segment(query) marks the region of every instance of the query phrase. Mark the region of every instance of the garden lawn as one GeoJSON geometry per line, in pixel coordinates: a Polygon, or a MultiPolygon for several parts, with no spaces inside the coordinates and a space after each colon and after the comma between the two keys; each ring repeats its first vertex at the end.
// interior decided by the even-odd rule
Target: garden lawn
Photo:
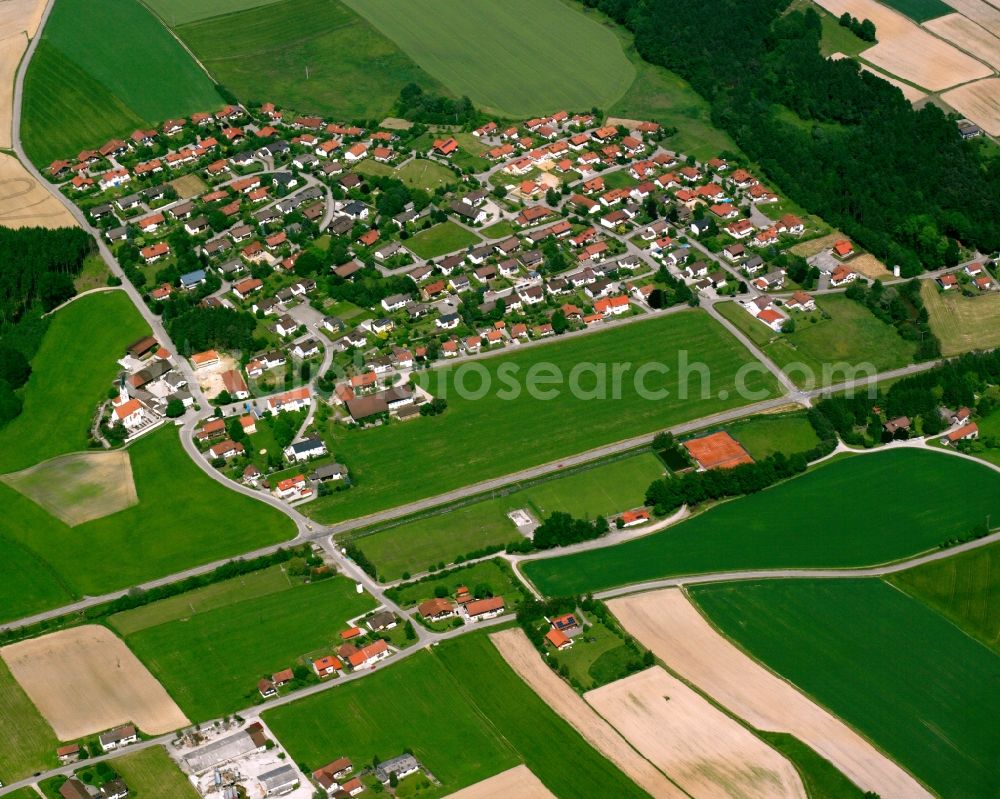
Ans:
{"type": "MultiPolygon", "coordinates": [[[[352,468],[351,490],[304,505],[306,512],[324,522],[351,518],[559,458],[751,402],[736,395],[735,376],[741,365],[754,362],[751,355],[702,310],[687,310],[585,335],[573,337],[474,362],[461,368],[445,366],[418,374],[433,395],[447,397],[448,409],[440,416],[364,430],[344,430],[341,425],[329,425],[328,446],[352,468]],[[517,399],[503,399],[496,395],[507,387],[497,372],[523,381],[529,370],[537,362],[546,362],[562,370],[566,384],[545,384],[543,392],[557,392],[551,399],[531,397],[524,389],[517,399]],[[649,391],[667,390],[667,397],[644,399],[636,389],[634,375],[643,364],[662,363],[671,371],[646,373],[644,383],[649,391]],[[481,399],[462,399],[455,389],[456,373],[472,392],[480,388],[482,373],[488,374],[493,389],[481,399]],[[598,391],[598,378],[588,369],[577,372],[579,392],[569,392],[571,370],[580,365],[598,364],[606,378],[606,392],[598,391]],[[690,363],[704,363],[711,379],[703,383],[699,373],[682,368],[679,358],[683,350],[690,363]],[[614,399],[613,365],[631,364],[621,382],[620,399],[614,399]],[[687,397],[681,395],[682,384],[687,384],[687,397]]],[[[775,394],[776,380],[761,367],[747,376],[746,387],[754,402],[775,394]]]]}
{"type": "MultiPolygon", "coordinates": [[[[6,485],[0,485],[0,505],[5,509],[0,519],[0,538],[16,541],[48,566],[74,595],[97,595],[127,587],[197,565],[229,557],[293,537],[296,531],[291,521],[277,509],[249,499],[212,480],[196,466],[182,448],[177,431],[166,428],[140,439],[128,449],[140,504],[105,517],[70,528],[6,485]]],[[[17,582],[0,581],[0,607],[18,607],[17,582]]]]}
{"type": "Polygon", "coordinates": [[[354,583],[340,576],[197,614],[187,619],[169,622],[125,636],[125,641],[164,686],[190,719],[202,721],[238,710],[260,699],[256,685],[260,678],[297,664],[304,655],[331,654],[340,643],[339,633],[348,627],[347,621],[375,607],[375,602],[369,594],[356,594],[354,583]]]}
{"type": "Polygon", "coordinates": [[[956,290],[946,294],[938,290],[935,281],[922,281],[921,294],[928,312],[931,329],[941,342],[942,355],[948,356],[976,349],[989,349],[1000,346],[1000,292],[986,292],[973,297],[966,297],[956,290]]]}
{"type": "Polygon", "coordinates": [[[691,596],[710,620],[752,655],[846,721],[942,797],[990,796],[1000,781],[1000,759],[997,755],[996,719],[1000,713],[1000,657],[930,609],[882,581],[860,580],[780,580],[692,587],[691,596]]]}
{"type": "Polygon", "coordinates": [[[20,415],[0,430],[0,473],[17,471],[53,457],[87,448],[91,418],[101,400],[105,399],[119,368],[116,361],[123,356],[128,345],[150,331],[124,292],[116,291],[89,295],[73,302],[53,315],[40,347],[32,361],[32,374],[24,390],[24,408],[20,415]]]}
{"type": "Polygon", "coordinates": [[[467,95],[479,109],[506,117],[526,117],[560,110],[610,106],[626,92],[636,74],[613,33],[590,19],[574,6],[555,0],[466,0],[458,14],[450,0],[346,0],[348,4],[402,48],[414,61],[457,95],[467,95]],[[572,46],[556,46],[556,42],[571,42],[572,46]]]}
{"type": "Polygon", "coordinates": [[[175,31],[218,81],[249,103],[268,100],[304,113],[318,113],[346,120],[380,118],[391,111],[403,87],[413,81],[429,92],[446,92],[440,84],[410,59],[398,46],[339,0],[283,0],[229,15],[178,26],[175,31]]]}
{"type": "Polygon", "coordinates": [[[609,516],[642,503],[646,486],[664,472],[659,461],[652,453],[644,453],[537,484],[496,499],[488,499],[444,513],[398,525],[373,534],[357,538],[356,543],[377,566],[380,575],[389,580],[398,578],[406,571],[415,572],[441,562],[450,563],[458,556],[490,546],[501,546],[519,539],[520,535],[506,513],[519,508],[528,508],[540,518],[558,509],[579,517],[609,516]]]}
{"type": "Polygon", "coordinates": [[[388,595],[402,607],[407,608],[435,596],[435,588],[444,588],[449,596],[453,597],[458,586],[467,586],[474,594],[478,586],[487,586],[491,594],[506,597],[509,608],[523,599],[523,588],[505,561],[494,559],[455,569],[438,577],[405,584],[387,589],[388,595]]]}
{"type": "Polygon", "coordinates": [[[995,543],[982,548],[965,552],[946,559],[926,564],[888,577],[889,582],[943,615],[971,635],[1000,653],[1000,544],[995,543]]]}
{"type": "Polygon", "coordinates": [[[294,585],[280,563],[265,569],[216,583],[139,607],[114,614],[108,620],[111,626],[123,637],[144,629],[173,621],[187,619],[194,615],[229,606],[236,603],[277,593],[290,589],[294,585]]]}
{"type": "Polygon", "coordinates": [[[199,795],[185,776],[163,747],[155,747],[116,758],[111,765],[125,781],[130,791],[143,799],[198,799],[199,795]]]}
{"type": "Polygon", "coordinates": [[[0,737],[0,781],[6,785],[38,771],[43,771],[58,765],[55,753],[58,742],[53,731],[12,675],[4,661],[0,658],[0,725],[8,733],[0,737]]]}
{"type": "Polygon", "coordinates": [[[756,461],[778,452],[788,455],[807,451],[819,444],[819,439],[804,412],[776,414],[762,414],[728,425],[726,429],[756,461]]]}
{"type": "Polygon", "coordinates": [[[624,660],[628,653],[624,641],[599,620],[591,619],[592,624],[586,630],[573,638],[573,646],[568,649],[557,652],[546,644],[545,649],[549,659],[560,665],[566,665],[570,677],[584,691],[591,690],[607,683],[626,676],[625,669],[612,668],[620,659],[624,660]],[[604,665],[596,665],[602,661],[604,665]]]}
{"type": "Polygon", "coordinates": [[[31,787],[24,787],[5,795],[6,799],[38,799],[38,794],[31,787]]]}
{"type": "Polygon", "coordinates": [[[521,759],[511,745],[498,734],[467,698],[431,650],[423,650],[398,663],[384,665],[374,674],[263,714],[264,720],[288,751],[292,759],[312,770],[345,755],[356,764],[371,763],[376,756],[383,760],[409,749],[443,785],[425,796],[442,796],[518,764],[521,759]]]}
{"type": "Polygon", "coordinates": [[[59,60],[44,52],[39,67],[33,58],[26,82],[23,132],[29,156],[43,166],[56,157],[68,158],[84,147],[99,147],[107,138],[88,138],[106,129],[122,138],[141,121],[152,124],[196,111],[213,111],[223,104],[210,79],[148,9],[137,0],[61,0],[54,7],[43,29],[42,43],[63,57],[59,60]],[[71,104],[81,96],[88,96],[92,88],[96,94],[80,106],[71,104]],[[57,81],[63,85],[51,94],[46,93],[57,81]],[[102,106],[109,96],[118,101],[102,106]],[[70,68],[62,74],[55,70],[66,66],[70,68]],[[74,77],[80,77],[81,84],[74,84],[74,77]]]}
{"type": "Polygon", "coordinates": [[[481,242],[480,237],[451,221],[446,221],[418,233],[403,243],[405,247],[423,259],[433,259],[451,252],[462,250],[481,242]]]}
{"type": "Polygon", "coordinates": [[[749,569],[857,567],[885,563],[932,549],[944,540],[965,535],[988,514],[1000,519],[1000,475],[972,461],[923,450],[899,449],[829,461],[805,474],[756,494],[730,500],[658,533],[611,547],[526,563],[522,570],[545,595],[579,594],[670,576],[749,569]],[[940,485],[963,485],[963,502],[940,490],[940,485]]]}
{"type": "Polygon", "coordinates": [[[763,351],[785,371],[797,385],[810,388],[817,386],[834,384],[854,376],[834,367],[845,362],[855,368],[866,364],[870,369],[859,373],[860,377],[869,374],[870,370],[881,371],[901,367],[913,362],[916,345],[901,338],[893,326],[879,320],[861,304],[842,296],[824,296],[817,299],[818,311],[792,314],[796,327],[795,332],[784,334],[774,333],[733,301],[717,305],[720,312],[762,346],[763,351]]]}

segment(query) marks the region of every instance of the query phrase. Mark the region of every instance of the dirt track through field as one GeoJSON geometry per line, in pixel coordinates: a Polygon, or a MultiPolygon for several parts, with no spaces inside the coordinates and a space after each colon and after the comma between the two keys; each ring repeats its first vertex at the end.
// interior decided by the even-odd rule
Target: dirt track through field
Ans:
{"type": "Polygon", "coordinates": [[[861,57],[880,69],[932,91],[938,91],[991,74],[990,68],[925,30],[901,14],[873,0],[816,0],[822,7],[838,18],[846,11],[859,19],[867,18],[876,24],[878,44],[863,51],[861,57]]]}
{"type": "Polygon", "coordinates": [[[550,792],[545,786],[524,764],[513,768],[448,795],[445,799],[555,799],[555,795],[550,792]]]}
{"type": "Polygon", "coordinates": [[[128,451],[75,453],[55,458],[19,472],[3,475],[0,479],[36,503],[71,527],[106,516],[137,504],[138,500],[128,451]]]}
{"type": "Polygon", "coordinates": [[[971,53],[990,64],[996,69],[1000,69],[1000,38],[959,13],[944,16],[924,23],[924,27],[951,42],[961,49],[971,53]]]}
{"type": "Polygon", "coordinates": [[[1000,135],[1000,78],[989,78],[954,89],[941,95],[942,99],[966,117],[976,123],[992,136],[1000,135]]]}
{"type": "Polygon", "coordinates": [[[806,798],[806,793],[795,767],[785,758],[683,683],[657,666],[586,693],[584,699],[651,762],[673,778],[684,789],[699,799],[778,799],[782,797],[806,798]]]}
{"type": "Polygon", "coordinates": [[[618,767],[638,785],[654,797],[670,799],[685,799],[686,795],[631,747],[614,728],[603,719],[577,694],[552,671],[544,662],[522,630],[512,629],[491,634],[490,638],[506,662],[548,706],[575,729],[599,752],[618,767]]]}
{"type": "Polygon", "coordinates": [[[607,604],[627,630],[682,677],[700,688],[730,711],[760,730],[787,732],[797,737],[835,765],[862,789],[876,792],[884,799],[929,799],[932,795],[911,776],[844,723],[789,684],[752,659],[716,631],[703,617],[679,589],[667,589],[612,600],[607,604]]]}
{"type": "Polygon", "coordinates": [[[107,627],[87,625],[56,632],[0,648],[0,655],[31,700],[49,723],[60,740],[70,741],[132,721],[145,733],[162,734],[178,729],[190,723],[168,694],[132,652],[107,627]]]}

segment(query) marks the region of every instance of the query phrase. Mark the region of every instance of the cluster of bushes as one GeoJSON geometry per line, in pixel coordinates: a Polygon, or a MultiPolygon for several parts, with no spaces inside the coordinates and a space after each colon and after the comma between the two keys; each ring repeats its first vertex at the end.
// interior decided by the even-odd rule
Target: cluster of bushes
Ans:
{"type": "Polygon", "coordinates": [[[844,12],[839,19],[840,26],[844,27],[851,31],[854,35],[863,40],[869,42],[876,42],[876,27],[874,23],[867,18],[860,21],[848,12],[844,12]]]}
{"type": "Polygon", "coordinates": [[[477,112],[467,95],[457,99],[427,93],[416,83],[411,82],[403,87],[395,105],[394,113],[401,117],[414,122],[435,124],[464,125],[477,121],[477,112]]]}
{"type": "Polygon", "coordinates": [[[920,293],[920,280],[914,279],[898,286],[886,287],[878,279],[869,286],[858,282],[852,283],[845,292],[845,296],[864,305],[879,319],[894,326],[903,339],[918,342],[916,359],[923,360],[939,357],[941,353],[939,341],[932,331],[929,324],[929,316],[920,293]]]}
{"type": "Polygon", "coordinates": [[[808,462],[804,454],[799,453],[789,456],[777,452],[757,462],[744,464],[728,469],[716,469],[699,472],[687,472],[656,480],[646,489],[645,504],[653,507],[656,515],[666,515],[685,505],[692,506],[708,501],[758,492],[780,481],[805,472],[808,462]]]}
{"type": "Polygon", "coordinates": [[[578,543],[598,538],[608,532],[609,526],[606,518],[598,517],[594,520],[578,519],[565,512],[555,511],[546,518],[535,530],[531,541],[524,540],[529,544],[533,544],[532,549],[546,549],[578,543]]]}
{"type": "Polygon", "coordinates": [[[256,326],[256,320],[251,314],[234,309],[219,307],[204,307],[187,305],[181,300],[173,300],[165,306],[163,317],[169,336],[183,352],[196,352],[215,347],[228,350],[256,351],[264,347],[264,343],[256,341],[253,334],[256,326]]]}
{"type": "Polygon", "coordinates": [[[21,398],[14,391],[22,387],[27,381],[31,373],[31,368],[27,359],[21,351],[0,344],[0,428],[20,414],[23,404],[21,398]]]}

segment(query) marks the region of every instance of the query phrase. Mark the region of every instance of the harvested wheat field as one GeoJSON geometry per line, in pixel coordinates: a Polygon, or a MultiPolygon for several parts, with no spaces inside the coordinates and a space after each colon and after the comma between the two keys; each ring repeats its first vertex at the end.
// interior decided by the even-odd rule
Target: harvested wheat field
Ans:
{"type": "Polygon", "coordinates": [[[644,756],[693,796],[703,799],[778,799],[782,797],[806,797],[805,789],[794,766],[780,754],[660,667],[653,667],[584,694],[585,700],[644,756]]]}
{"type": "Polygon", "coordinates": [[[955,13],[925,22],[923,26],[957,46],[991,65],[1000,70],[1000,38],[985,29],[961,14],[955,13]]]}
{"type": "Polygon", "coordinates": [[[14,80],[17,67],[31,37],[35,35],[46,0],[3,0],[0,4],[0,147],[10,148],[12,132],[12,107],[14,80]]]}
{"type": "Polygon", "coordinates": [[[949,356],[977,349],[991,349],[1000,346],[1000,292],[989,292],[971,297],[965,297],[956,292],[941,293],[931,281],[922,281],[921,294],[928,312],[931,331],[940,339],[942,355],[949,356]]]}
{"type": "Polygon", "coordinates": [[[1000,78],[990,78],[959,87],[941,95],[943,100],[966,117],[979,125],[985,131],[991,135],[1000,135],[1000,78]]]}
{"type": "Polygon", "coordinates": [[[0,225],[13,228],[36,226],[50,228],[76,226],[75,220],[61,203],[48,190],[34,179],[15,157],[0,152],[0,225]]]}
{"type": "Polygon", "coordinates": [[[969,19],[978,24],[996,36],[1000,37],[1000,9],[986,0],[949,0],[948,5],[969,19]]]}
{"type": "Polygon", "coordinates": [[[71,527],[106,516],[139,503],[133,477],[129,453],[123,450],[110,452],[76,453],[55,458],[19,472],[3,475],[0,479],[71,527]]]}
{"type": "Polygon", "coordinates": [[[542,659],[522,630],[511,629],[489,635],[491,640],[507,663],[543,701],[574,728],[602,755],[616,765],[638,785],[654,797],[665,797],[669,799],[682,799],[686,795],[629,745],[616,730],[596,713],[588,704],[554,673],[542,659]]]}
{"type": "Polygon", "coordinates": [[[178,729],[190,723],[171,698],[134,654],[107,627],[87,625],[56,632],[0,648],[0,655],[35,706],[52,727],[60,741],[74,740],[128,722],[135,723],[144,733],[161,734],[178,729]]]}
{"type": "Polygon", "coordinates": [[[939,91],[955,85],[991,75],[989,67],[928,32],[901,14],[872,0],[817,0],[818,4],[838,18],[846,11],[859,19],[868,18],[876,24],[878,43],[863,52],[863,58],[880,69],[932,91],[939,91]]]}
{"type": "Polygon", "coordinates": [[[666,589],[610,600],[609,607],[627,630],[682,677],[696,685],[729,710],[760,730],[787,732],[798,738],[832,763],[863,790],[875,791],[884,799],[903,799],[930,798],[931,794],[906,772],[839,719],[820,707],[794,687],[746,655],[707,622],[679,589],[666,589]]]}
{"type": "Polygon", "coordinates": [[[445,799],[555,799],[555,795],[548,790],[545,785],[523,764],[448,795],[445,799]]]}
{"type": "Polygon", "coordinates": [[[188,199],[198,196],[206,190],[206,185],[202,179],[196,174],[188,174],[170,181],[170,185],[172,185],[181,199],[188,199]]]}

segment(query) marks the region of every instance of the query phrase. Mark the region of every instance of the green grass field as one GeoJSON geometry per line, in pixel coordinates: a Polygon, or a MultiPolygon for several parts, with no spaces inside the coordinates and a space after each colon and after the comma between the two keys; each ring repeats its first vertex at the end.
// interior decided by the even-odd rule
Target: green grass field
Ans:
{"type": "Polygon", "coordinates": [[[143,0],[148,7],[163,20],[166,25],[173,27],[191,22],[243,11],[274,3],[279,0],[143,0]]]}
{"type": "Polygon", "coordinates": [[[431,191],[439,186],[457,183],[458,179],[454,172],[442,164],[426,159],[415,159],[398,168],[369,159],[365,159],[354,167],[354,171],[363,175],[374,175],[391,176],[401,181],[409,187],[431,191]]]}
{"type": "Polygon", "coordinates": [[[445,88],[418,66],[391,41],[339,0],[284,0],[237,13],[179,26],[175,31],[216,78],[247,103],[268,101],[303,112],[327,114],[346,120],[380,118],[391,110],[403,86],[414,81],[429,92],[446,93],[445,88]]]}
{"type": "Polygon", "coordinates": [[[134,794],[143,799],[196,799],[199,795],[189,781],[162,747],[155,747],[138,752],[115,758],[112,765],[129,786],[130,794],[134,794]]]}
{"type": "Polygon", "coordinates": [[[811,799],[866,799],[865,793],[850,780],[831,763],[810,747],[790,734],[777,732],[756,731],[757,735],[782,754],[794,764],[802,779],[807,795],[811,799]]]}
{"type": "Polygon", "coordinates": [[[887,578],[892,584],[934,609],[976,638],[1000,653],[1000,545],[992,544],[982,548],[966,552],[893,575],[887,578]]]}
{"type": "Polygon", "coordinates": [[[109,623],[119,635],[124,636],[165,623],[187,619],[192,616],[221,608],[244,601],[258,598],[290,589],[294,584],[281,564],[207,586],[130,610],[117,613],[108,618],[109,623]]]}
{"type": "Polygon", "coordinates": [[[296,664],[297,659],[308,654],[330,654],[341,642],[338,633],[347,628],[347,620],[375,607],[375,602],[369,594],[356,594],[352,581],[338,577],[264,596],[250,596],[247,600],[141,630],[125,637],[126,643],[148,667],[192,720],[204,720],[235,711],[252,703],[259,696],[255,685],[261,677],[296,664]]]}
{"type": "MultiPolygon", "coordinates": [[[[549,461],[578,452],[751,402],[736,395],[736,370],[753,360],[750,354],[703,311],[695,310],[663,316],[476,362],[461,369],[447,366],[419,373],[419,378],[434,396],[445,396],[449,407],[444,414],[401,425],[387,425],[376,429],[345,431],[341,425],[331,425],[327,435],[330,449],[352,466],[352,490],[304,505],[307,512],[324,522],[353,517],[549,461]],[[525,388],[516,399],[506,399],[507,378],[523,379],[536,362],[549,363],[563,372],[565,385],[544,384],[543,393],[531,396],[525,388]],[[471,393],[480,388],[482,373],[489,375],[493,391],[480,399],[462,398],[455,389],[455,380],[463,381],[471,393]],[[636,388],[635,375],[645,364],[663,364],[671,371],[639,373],[652,398],[644,399],[636,388]],[[620,382],[619,399],[615,399],[613,367],[630,363],[620,382]],[[577,372],[578,381],[569,378],[580,364],[599,364],[597,376],[585,368],[577,372]],[[579,392],[570,393],[570,382],[578,383],[579,392]],[[604,401],[598,376],[604,374],[604,401]],[[707,370],[688,368],[697,363],[705,364],[707,370]],[[660,388],[669,394],[657,398],[660,388]]],[[[761,368],[748,375],[745,386],[756,401],[774,394],[777,382],[761,368]]]]}
{"type": "Polygon", "coordinates": [[[479,236],[450,221],[446,221],[418,233],[405,242],[405,247],[424,259],[431,259],[478,244],[481,240],[479,236]]]}
{"type": "Polygon", "coordinates": [[[58,741],[53,731],[12,675],[4,661],[0,658],[0,723],[10,734],[0,736],[0,781],[7,784],[39,771],[54,767],[57,763],[55,752],[58,741]]]}
{"type": "Polygon", "coordinates": [[[1000,479],[994,472],[973,462],[926,451],[903,449],[831,461],[763,492],[728,501],[664,531],[609,548],[529,562],[522,569],[542,592],[551,596],[577,594],[670,576],[742,569],[854,567],[887,562],[935,548],[941,541],[968,533],[974,525],[1000,513],[1000,479]],[[944,483],[973,486],[959,503],[938,488],[944,483]]]}
{"type": "Polygon", "coordinates": [[[610,106],[625,93],[636,75],[613,33],[599,26],[571,6],[556,0],[507,0],[502,4],[487,0],[467,0],[457,12],[454,4],[444,0],[346,0],[348,4],[398,44],[415,62],[458,95],[467,95],[482,110],[513,118],[553,112],[561,108],[576,109],[610,106]],[[571,42],[572,46],[557,46],[559,42],[571,42]]]}
{"type": "Polygon", "coordinates": [[[504,663],[486,635],[474,634],[442,643],[368,677],[264,714],[265,720],[296,761],[312,769],[343,755],[358,763],[394,756],[408,748],[441,782],[441,786],[422,795],[428,798],[447,794],[523,762],[561,799],[593,795],[640,797],[646,795],[588,745],[579,735],[553,713],[504,663]]]}
{"type": "Polygon", "coordinates": [[[32,61],[26,81],[23,135],[30,158],[43,165],[57,157],[70,158],[81,148],[101,146],[109,135],[125,136],[138,122],[154,123],[200,110],[214,110],[223,103],[209,78],[149,10],[137,0],[60,0],[53,9],[42,33],[44,46],[32,61]]]}
{"type": "Polygon", "coordinates": [[[150,331],[124,292],[109,292],[90,295],[75,301],[54,315],[37,354],[32,360],[32,374],[24,390],[24,408],[19,417],[0,429],[0,473],[17,471],[52,457],[86,448],[91,417],[101,400],[105,398],[119,368],[116,362],[131,342],[150,331]]]}
{"type": "Polygon", "coordinates": [[[406,523],[357,539],[357,544],[378,567],[379,573],[387,579],[397,579],[406,571],[414,572],[440,562],[450,563],[455,557],[492,545],[503,545],[519,538],[519,533],[506,514],[514,509],[527,508],[540,518],[556,510],[568,512],[578,517],[608,515],[641,505],[647,485],[664,472],[659,460],[649,452],[638,455],[532,486],[501,497],[486,500],[442,514],[406,523]]]}
{"type": "Polygon", "coordinates": [[[38,799],[38,794],[32,788],[25,787],[4,795],[8,799],[38,799]]]}
{"type": "Polygon", "coordinates": [[[885,0],[884,4],[896,10],[919,23],[955,12],[953,8],[940,0],[885,0]]]}
{"type": "Polygon", "coordinates": [[[716,625],[750,653],[853,726],[942,797],[985,797],[993,795],[1000,780],[1000,760],[997,756],[996,720],[1000,711],[1000,657],[925,606],[878,580],[778,580],[693,587],[692,598],[716,625]]]}
{"type": "MultiPolygon", "coordinates": [[[[192,566],[232,556],[293,537],[295,531],[292,522],[278,510],[246,498],[207,477],[187,456],[174,429],[164,429],[137,441],[129,450],[139,504],[123,511],[70,528],[9,487],[0,485],[0,501],[5,511],[0,520],[0,540],[16,542],[38,560],[33,573],[44,576],[47,568],[74,596],[95,595],[124,588],[192,566]]],[[[65,597],[53,587],[45,586],[43,594],[23,597],[17,592],[28,579],[17,575],[12,581],[0,580],[0,606],[3,618],[14,618],[59,604],[65,597]]]]}
{"type": "Polygon", "coordinates": [[[787,455],[806,451],[816,446],[819,440],[812,426],[803,412],[777,414],[762,414],[727,425],[725,429],[734,437],[755,460],[760,460],[779,451],[787,455]]]}
{"type": "Polygon", "coordinates": [[[147,121],[140,117],[102,84],[44,38],[39,44],[29,65],[25,78],[21,124],[22,140],[28,157],[41,169],[57,159],[71,159],[82,149],[97,146],[116,136],[145,125],[147,121]],[[72,113],[72,124],[67,123],[72,113]]]}
{"type": "Polygon", "coordinates": [[[841,296],[825,296],[817,299],[817,307],[826,313],[793,313],[797,329],[791,334],[776,334],[734,302],[716,305],[722,314],[750,336],[798,385],[810,387],[809,379],[814,379],[816,386],[833,384],[845,380],[844,371],[834,366],[845,362],[855,367],[867,364],[877,372],[903,366],[913,361],[916,345],[901,338],[892,326],[878,319],[859,303],[841,296]]]}

